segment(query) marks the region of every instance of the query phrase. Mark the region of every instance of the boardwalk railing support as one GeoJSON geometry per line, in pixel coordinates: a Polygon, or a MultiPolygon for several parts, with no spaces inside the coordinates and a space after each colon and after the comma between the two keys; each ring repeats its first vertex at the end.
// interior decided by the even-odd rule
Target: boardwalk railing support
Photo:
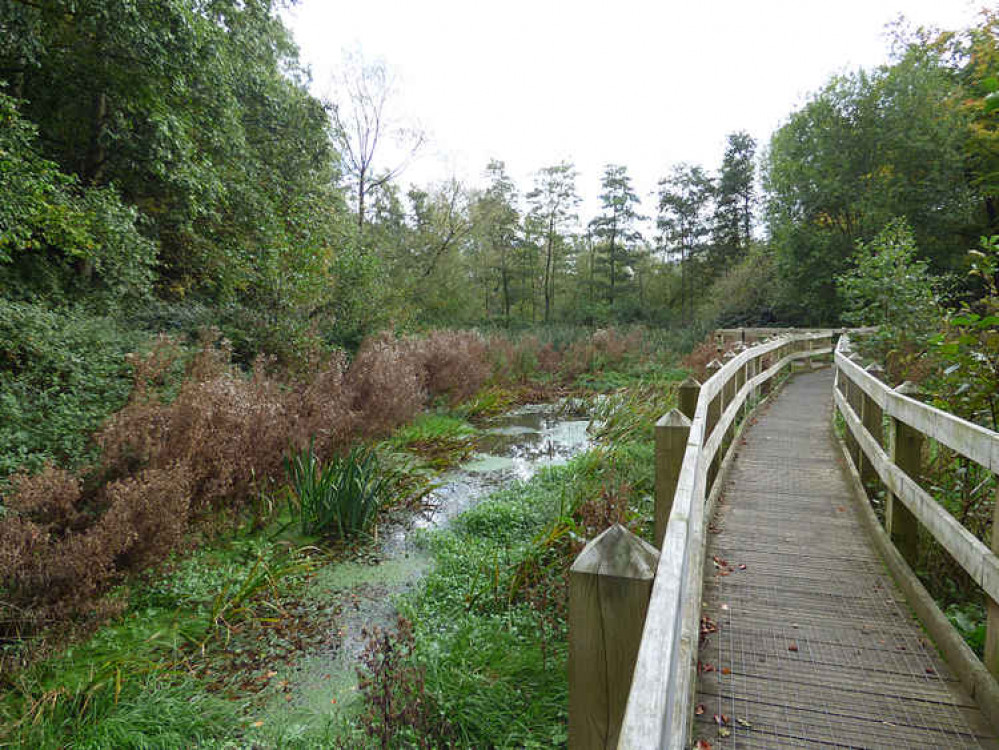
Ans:
{"type": "MultiPolygon", "coordinates": [[[[918,548],[918,521],[894,493],[889,493],[885,516],[886,531],[901,554],[910,565],[915,565],[918,548]]],[[[923,440],[922,433],[893,416],[891,420],[892,432],[891,457],[893,462],[912,479],[918,482],[921,472],[921,459],[923,440]]],[[[912,396],[918,392],[918,388],[907,380],[895,390],[901,394],[912,396]]]]}
{"type": "Polygon", "coordinates": [[[609,750],[616,747],[627,700],[659,556],[657,550],[617,523],[589,542],[570,569],[569,600],[569,745],[571,750],[609,750]]]}
{"type": "MultiPolygon", "coordinates": [[[[984,663],[986,667],[993,676],[999,678],[999,604],[990,596],[986,594],[987,606],[987,621],[986,638],[984,650],[984,663]]],[[[999,486],[995,491],[991,543],[991,549],[993,553],[999,554],[999,486]]]]}
{"type": "MultiPolygon", "coordinates": [[[[860,391],[861,405],[860,416],[865,429],[874,437],[878,444],[883,447],[884,443],[883,412],[872,397],[865,392],[860,391]]],[[[861,461],[860,473],[862,480],[865,484],[870,484],[878,481],[877,473],[871,461],[861,451],[860,455],[861,461]]],[[[878,364],[872,364],[866,368],[867,372],[881,381],[884,376],[884,370],[878,364]]]]}
{"type": "Polygon", "coordinates": [[[655,424],[655,496],[654,541],[655,547],[661,549],[662,541],[669,518],[689,435],[691,423],[690,419],[677,409],[673,409],[655,424]]]}
{"type": "Polygon", "coordinates": [[[701,383],[691,377],[689,377],[681,383],[678,389],[678,400],[679,410],[689,419],[693,419],[701,387],[701,383]]]}
{"type": "Polygon", "coordinates": [[[999,434],[918,400],[918,388],[907,382],[894,389],[882,382],[880,369],[861,367],[845,333],[838,343],[835,355],[838,389],[835,393],[836,407],[846,427],[844,436],[850,458],[865,480],[873,478],[888,490],[884,518],[884,540],[900,566],[898,572],[914,599],[914,607],[963,682],[995,726],[999,728],[999,536],[999,493],[996,497],[991,545],[978,538],[941,504],[932,487],[924,487],[922,456],[924,444],[929,440],[939,450],[948,450],[995,475],[999,472],[999,434]],[[919,554],[919,539],[923,534],[933,539],[980,589],[987,602],[987,625],[983,660],[979,661],[911,571],[919,554]],[[883,434],[887,416],[888,436],[883,434]]]}
{"type": "Polygon", "coordinates": [[[725,365],[716,360],[707,366],[707,380],[699,386],[696,382],[684,383],[678,392],[681,412],[693,412],[682,463],[664,532],[659,562],[621,730],[618,750],[689,750],[701,609],[702,575],[708,520],[721,488],[716,486],[720,471],[732,457],[731,447],[741,418],[746,416],[757,394],[766,394],[770,381],[791,367],[794,360],[831,353],[829,331],[811,333],[791,332],[757,346],[724,356],[725,365]],[[819,347],[806,350],[797,342],[812,339],[819,341],[819,347]]]}

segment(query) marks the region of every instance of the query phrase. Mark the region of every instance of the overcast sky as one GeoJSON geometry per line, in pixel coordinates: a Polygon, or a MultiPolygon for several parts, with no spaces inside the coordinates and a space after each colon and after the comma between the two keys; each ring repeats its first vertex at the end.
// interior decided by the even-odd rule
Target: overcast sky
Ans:
{"type": "Polygon", "coordinates": [[[312,73],[314,93],[325,95],[346,50],[360,50],[366,59],[382,59],[399,79],[401,91],[393,106],[394,114],[420,123],[431,138],[421,157],[406,170],[400,182],[424,184],[454,176],[472,184],[482,184],[482,171],[490,158],[503,159],[522,192],[529,190],[535,170],[564,159],[576,162],[585,221],[594,212],[604,163],[626,164],[649,214],[654,212],[650,192],[673,163],[686,161],[718,168],[728,132],[747,130],[764,146],[774,129],[832,74],[885,62],[890,51],[885,26],[902,14],[913,24],[959,29],[973,23],[983,0],[682,0],[579,0],[559,2],[552,0],[362,0],[345,4],[328,0],[302,0],[285,15],[312,73]]]}

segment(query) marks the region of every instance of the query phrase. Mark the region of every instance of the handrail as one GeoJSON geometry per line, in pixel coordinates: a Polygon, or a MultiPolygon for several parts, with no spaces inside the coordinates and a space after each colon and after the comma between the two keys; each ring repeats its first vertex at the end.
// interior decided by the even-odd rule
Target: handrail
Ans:
{"type": "Polygon", "coordinates": [[[932,536],[982,589],[989,599],[990,614],[986,637],[985,664],[994,675],[999,675],[999,611],[999,558],[996,547],[999,537],[994,529],[991,548],[968,530],[919,484],[919,447],[924,437],[932,439],[994,473],[999,473],[999,434],[914,399],[889,387],[848,357],[849,339],[844,335],[838,344],[834,359],[837,370],[837,380],[834,393],[836,407],[843,419],[851,446],[850,459],[871,478],[875,475],[889,491],[885,516],[886,538],[899,547],[911,564],[917,538],[914,521],[926,528],[932,536]],[[898,460],[899,445],[914,439],[915,447],[905,462],[898,460]],[[883,431],[883,416],[890,417],[892,430],[891,441],[886,441],[883,431]],[[888,442],[891,453],[881,445],[888,442]]]}
{"type": "Polygon", "coordinates": [[[699,630],[703,563],[705,551],[705,519],[711,508],[705,506],[716,496],[721,482],[708,480],[712,467],[732,448],[731,434],[751,395],[793,361],[832,353],[832,330],[811,333],[788,334],[742,351],[725,364],[701,386],[666,530],[618,744],[619,750],[686,749],[691,721],[699,630]],[[829,340],[829,345],[816,348],[814,342],[829,340]]]}
{"type": "Polygon", "coordinates": [[[848,358],[844,353],[849,344],[849,337],[843,336],[838,344],[835,358],[837,368],[863,391],[889,416],[899,419],[923,434],[941,443],[995,473],[999,473],[999,434],[907,396],[890,388],[848,358]]]}

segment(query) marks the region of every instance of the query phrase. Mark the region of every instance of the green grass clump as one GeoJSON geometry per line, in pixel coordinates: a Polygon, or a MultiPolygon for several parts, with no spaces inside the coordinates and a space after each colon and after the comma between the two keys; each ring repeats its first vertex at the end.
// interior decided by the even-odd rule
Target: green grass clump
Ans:
{"type": "Polygon", "coordinates": [[[292,512],[299,522],[303,534],[315,535],[347,541],[366,533],[375,522],[379,509],[389,501],[397,478],[395,473],[383,467],[374,450],[364,446],[355,446],[345,456],[334,456],[324,467],[310,447],[284,460],[294,495],[292,512]]]}
{"type": "Polygon", "coordinates": [[[593,416],[596,426],[594,433],[598,440],[611,444],[635,441],[653,440],[655,423],[664,415],[676,406],[677,381],[656,379],[648,381],[608,395],[594,404],[593,416]]]}
{"type": "Polygon", "coordinates": [[[444,414],[427,413],[419,416],[411,423],[399,428],[387,442],[392,449],[416,454],[434,469],[443,470],[459,463],[470,455],[474,449],[474,440],[477,430],[462,419],[444,414]]]}

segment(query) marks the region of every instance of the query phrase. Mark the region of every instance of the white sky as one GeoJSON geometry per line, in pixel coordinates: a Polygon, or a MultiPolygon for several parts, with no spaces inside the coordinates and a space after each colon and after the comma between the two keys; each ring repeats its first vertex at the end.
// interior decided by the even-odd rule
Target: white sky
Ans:
{"type": "Polygon", "coordinates": [[[522,192],[529,190],[536,170],[564,159],[576,162],[584,222],[595,212],[604,163],[626,164],[648,215],[655,213],[651,192],[673,163],[687,160],[715,170],[720,164],[727,133],[747,129],[763,147],[776,127],[832,74],[885,62],[889,51],[884,26],[902,14],[913,24],[960,29],[973,23],[985,0],[663,0],[569,0],[358,0],[346,3],[323,0],[300,0],[285,16],[312,71],[314,93],[327,94],[345,49],[360,50],[367,60],[381,58],[398,77],[402,94],[393,102],[395,115],[421,123],[431,140],[399,180],[423,185],[455,176],[472,185],[482,185],[482,173],[489,158],[503,159],[522,192]]]}

